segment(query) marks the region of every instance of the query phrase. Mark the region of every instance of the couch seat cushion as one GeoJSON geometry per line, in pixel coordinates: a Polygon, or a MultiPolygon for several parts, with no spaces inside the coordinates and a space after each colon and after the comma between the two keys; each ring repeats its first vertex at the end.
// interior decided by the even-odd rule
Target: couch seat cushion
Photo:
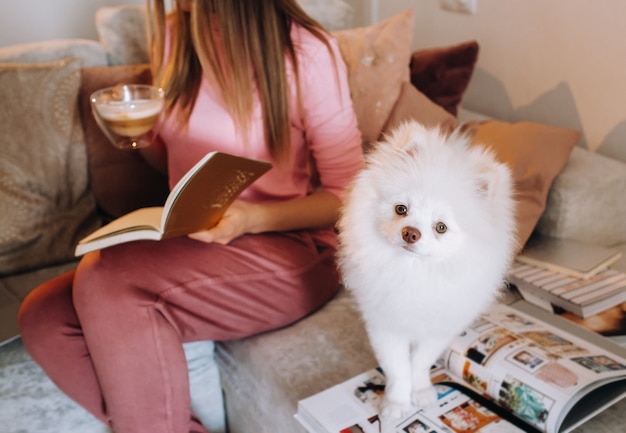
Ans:
{"type": "Polygon", "coordinates": [[[243,340],[218,343],[216,353],[216,359],[220,368],[225,397],[230,433],[258,432],[289,433],[305,431],[293,417],[296,412],[297,401],[373,367],[377,366],[360,317],[350,293],[342,289],[335,298],[314,314],[286,328],[243,340]]]}

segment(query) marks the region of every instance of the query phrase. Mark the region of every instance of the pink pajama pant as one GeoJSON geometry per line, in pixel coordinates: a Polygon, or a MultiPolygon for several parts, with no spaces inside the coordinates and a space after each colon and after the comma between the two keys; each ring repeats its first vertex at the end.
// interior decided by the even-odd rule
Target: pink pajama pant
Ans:
{"type": "Polygon", "coordinates": [[[172,433],[207,432],[190,412],[188,373],[182,343],[191,341],[239,339],[290,324],[317,309],[334,295],[338,287],[338,277],[334,260],[334,248],[317,244],[310,232],[247,235],[226,246],[207,244],[183,237],[158,242],[138,241],[113,247],[85,256],[75,271],[60,276],[40,286],[27,297],[20,312],[19,323],[24,344],[29,353],[61,390],[119,433],[172,433]]]}

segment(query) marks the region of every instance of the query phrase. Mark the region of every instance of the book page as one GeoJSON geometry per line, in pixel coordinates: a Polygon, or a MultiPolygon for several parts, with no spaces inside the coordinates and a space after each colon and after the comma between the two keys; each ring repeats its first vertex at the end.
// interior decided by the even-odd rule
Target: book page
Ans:
{"type": "Polygon", "coordinates": [[[159,240],[163,237],[160,228],[161,215],[163,211],[163,207],[150,207],[136,210],[119,218],[100,228],[95,231],[88,236],[79,241],[75,249],[75,256],[80,256],[93,251],[122,243],[145,239],[148,240],[159,240]]]}
{"type": "MultiPolygon", "coordinates": [[[[559,430],[568,412],[587,393],[612,381],[621,381],[622,395],[626,390],[626,361],[619,351],[615,353],[538,319],[533,316],[506,305],[496,304],[480,317],[453,343],[443,359],[446,368],[453,377],[494,401],[540,431],[555,432],[559,430]]],[[[582,418],[586,415],[582,409],[577,413],[582,418]]]]}
{"type": "Polygon", "coordinates": [[[436,406],[431,408],[419,408],[405,418],[394,420],[382,419],[378,414],[378,405],[384,393],[385,377],[379,369],[373,369],[306,399],[300,401],[296,417],[311,433],[448,433],[452,432],[513,433],[520,433],[526,430],[510,423],[480,403],[457,389],[444,384],[437,384],[438,398],[436,406]]]}
{"type": "Polygon", "coordinates": [[[102,238],[114,236],[138,229],[145,230],[151,230],[160,233],[160,224],[163,208],[161,207],[149,207],[133,211],[103,226],[81,240],[78,244],[84,244],[102,238]]]}

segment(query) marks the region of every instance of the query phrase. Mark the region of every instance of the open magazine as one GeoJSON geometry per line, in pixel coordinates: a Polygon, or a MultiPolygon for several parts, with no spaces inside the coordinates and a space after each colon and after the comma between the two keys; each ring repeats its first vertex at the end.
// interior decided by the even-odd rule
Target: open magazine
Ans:
{"type": "Polygon", "coordinates": [[[513,305],[495,304],[469,327],[442,355],[430,373],[438,391],[438,404],[431,408],[418,408],[406,418],[391,421],[378,417],[377,406],[384,392],[385,379],[383,371],[373,369],[300,401],[296,418],[311,433],[400,433],[545,432],[549,433],[568,432],[626,396],[626,349],[521,300],[513,305]]]}

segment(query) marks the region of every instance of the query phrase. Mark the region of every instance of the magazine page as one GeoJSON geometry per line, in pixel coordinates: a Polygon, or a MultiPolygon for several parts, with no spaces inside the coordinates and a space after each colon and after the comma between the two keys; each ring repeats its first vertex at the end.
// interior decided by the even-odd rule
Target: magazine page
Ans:
{"type": "Polygon", "coordinates": [[[557,432],[572,428],[599,411],[623,397],[626,390],[626,360],[617,354],[540,320],[508,305],[496,304],[473,323],[451,346],[442,359],[445,367],[454,377],[541,431],[557,432]],[[598,393],[594,394],[595,408],[586,410],[581,406],[576,406],[576,414],[581,416],[579,420],[569,420],[563,425],[566,417],[576,403],[594,390],[615,381],[621,381],[621,385],[606,393],[606,402],[598,404],[598,393]]]}
{"type": "MultiPolygon", "coordinates": [[[[442,383],[437,384],[438,400],[436,407],[417,409],[406,418],[394,420],[381,419],[378,414],[378,406],[384,393],[385,377],[379,369],[373,369],[299,402],[296,418],[310,433],[473,433],[477,432],[488,433],[521,433],[529,430],[510,423],[479,402],[457,389],[442,383]]],[[[439,366],[432,371],[438,377],[434,380],[450,380],[439,366]]]]}

